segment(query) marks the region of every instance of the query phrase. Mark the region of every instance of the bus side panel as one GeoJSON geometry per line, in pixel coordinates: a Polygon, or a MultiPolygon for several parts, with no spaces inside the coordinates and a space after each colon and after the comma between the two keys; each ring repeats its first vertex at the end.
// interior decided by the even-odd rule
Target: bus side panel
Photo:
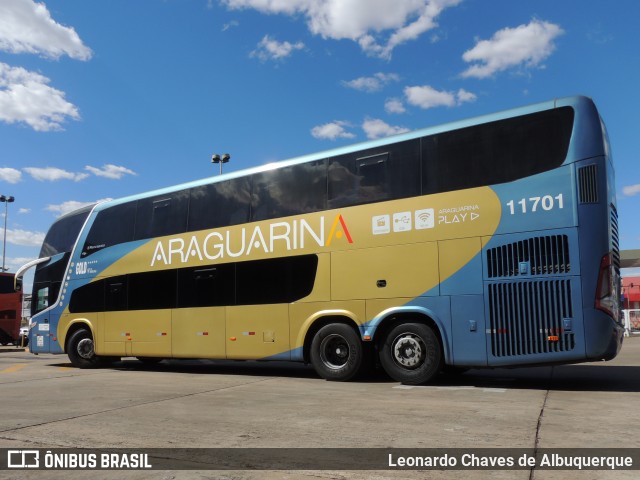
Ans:
{"type": "Polygon", "coordinates": [[[230,359],[263,359],[269,357],[273,359],[290,360],[289,321],[289,304],[273,304],[271,305],[254,305],[226,307],[226,356],[230,359]]]}
{"type": "Polygon", "coordinates": [[[433,295],[437,295],[437,290],[432,288],[439,284],[438,257],[437,242],[424,243],[333,252],[331,256],[331,291],[333,300],[366,299],[374,298],[417,297],[431,290],[433,295]]]}
{"type": "Polygon", "coordinates": [[[113,354],[140,356],[171,357],[171,310],[165,309],[163,310],[139,310],[106,312],[104,316],[107,327],[105,331],[105,342],[112,342],[114,347],[124,339],[125,353],[117,353],[113,350],[113,354]]]}
{"type": "Polygon", "coordinates": [[[440,295],[451,295],[451,336],[453,355],[453,365],[462,366],[487,366],[487,357],[485,335],[485,320],[483,290],[483,269],[482,258],[480,254],[482,243],[479,237],[438,241],[440,277],[444,279],[440,286],[440,295]],[[462,255],[467,255],[462,252],[478,252],[468,263],[458,270],[451,270],[457,266],[456,259],[462,255]]]}
{"type": "Polygon", "coordinates": [[[226,357],[226,307],[204,307],[202,308],[193,308],[175,309],[172,313],[172,356],[178,358],[188,358],[193,357],[222,359],[226,357]]]}
{"type": "Polygon", "coordinates": [[[453,346],[453,365],[460,366],[487,366],[487,356],[485,334],[484,299],[482,295],[457,295],[451,297],[452,340],[453,346]]]}
{"type": "MultiPolygon", "coordinates": [[[[614,358],[621,348],[624,330],[621,324],[616,322],[611,316],[595,308],[595,300],[602,257],[612,252],[613,262],[619,266],[619,247],[618,243],[617,214],[615,207],[615,196],[613,171],[606,157],[602,156],[585,160],[575,164],[577,181],[578,215],[580,225],[579,234],[581,249],[580,261],[582,276],[583,308],[585,319],[586,358],[594,360],[608,360],[614,358]]],[[[618,297],[618,292],[614,292],[614,296],[618,297]]]]}

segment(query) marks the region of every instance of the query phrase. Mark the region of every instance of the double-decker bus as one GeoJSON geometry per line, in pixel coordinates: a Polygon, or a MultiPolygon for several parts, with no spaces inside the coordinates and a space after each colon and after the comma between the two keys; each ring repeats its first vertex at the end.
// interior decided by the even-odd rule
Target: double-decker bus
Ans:
{"type": "Polygon", "coordinates": [[[59,218],[47,233],[35,271],[30,338],[31,352],[67,353],[74,366],[84,368],[129,355],[145,360],[180,358],[287,360],[311,363],[321,378],[347,381],[378,362],[394,380],[410,384],[426,383],[445,367],[456,368],[554,364],[612,359],[620,350],[624,331],[619,317],[619,257],[614,172],[606,131],[594,103],[586,97],[570,97],[355,145],[94,205],[59,218]]]}
{"type": "Polygon", "coordinates": [[[22,317],[22,301],[21,282],[16,283],[14,274],[5,272],[0,272],[0,345],[5,345],[18,342],[22,317]]]}

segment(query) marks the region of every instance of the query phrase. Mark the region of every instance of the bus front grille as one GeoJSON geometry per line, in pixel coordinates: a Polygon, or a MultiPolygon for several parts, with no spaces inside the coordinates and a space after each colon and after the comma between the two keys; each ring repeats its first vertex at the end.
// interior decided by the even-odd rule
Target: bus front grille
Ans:
{"type": "Polygon", "coordinates": [[[530,281],[501,283],[490,283],[488,287],[490,328],[487,332],[491,339],[491,352],[494,357],[518,356],[570,351],[575,348],[575,341],[571,329],[572,306],[571,295],[571,280],[530,281]]]}

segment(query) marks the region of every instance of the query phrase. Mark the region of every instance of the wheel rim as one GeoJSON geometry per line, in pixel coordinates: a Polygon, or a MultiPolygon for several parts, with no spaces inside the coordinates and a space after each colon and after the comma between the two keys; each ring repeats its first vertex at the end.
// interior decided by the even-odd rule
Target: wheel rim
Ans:
{"type": "Polygon", "coordinates": [[[347,364],[350,354],[350,348],[347,340],[343,336],[336,334],[331,334],[323,339],[320,346],[320,358],[324,365],[329,368],[335,370],[342,368],[347,364]]]}
{"type": "Polygon", "coordinates": [[[399,366],[406,369],[415,369],[419,367],[425,362],[427,350],[424,341],[417,335],[410,333],[403,333],[395,338],[392,344],[393,360],[399,366]]]}
{"type": "Polygon", "coordinates": [[[76,350],[79,356],[84,359],[89,360],[94,357],[94,345],[92,339],[86,338],[79,341],[76,350]]]}

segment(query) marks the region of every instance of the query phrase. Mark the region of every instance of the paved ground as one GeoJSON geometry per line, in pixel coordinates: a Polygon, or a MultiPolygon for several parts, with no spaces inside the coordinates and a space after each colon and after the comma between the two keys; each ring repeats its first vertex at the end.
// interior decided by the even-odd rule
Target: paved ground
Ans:
{"type": "MultiPolygon", "coordinates": [[[[505,370],[472,370],[458,377],[441,376],[433,386],[405,387],[381,375],[355,383],[333,383],[319,379],[310,367],[284,363],[174,361],[147,368],[134,359],[127,359],[106,370],[80,370],[71,367],[66,356],[35,355],[2,347],[0,353],[0,448],[113,448],[298,447],[467,448],[489,447],[516,448],[594,447],[613,448],[640,446],[640,338],[626,339],[621,356],[607,363],[505,370]]],[[[447,478],[561,479],[640,478],[640,471],[595,471],[583,472],[536,470],[500,471],[238,471],[32,472],[0,471],[0,478],[210,479],[328,479],[447,478]]]]}

